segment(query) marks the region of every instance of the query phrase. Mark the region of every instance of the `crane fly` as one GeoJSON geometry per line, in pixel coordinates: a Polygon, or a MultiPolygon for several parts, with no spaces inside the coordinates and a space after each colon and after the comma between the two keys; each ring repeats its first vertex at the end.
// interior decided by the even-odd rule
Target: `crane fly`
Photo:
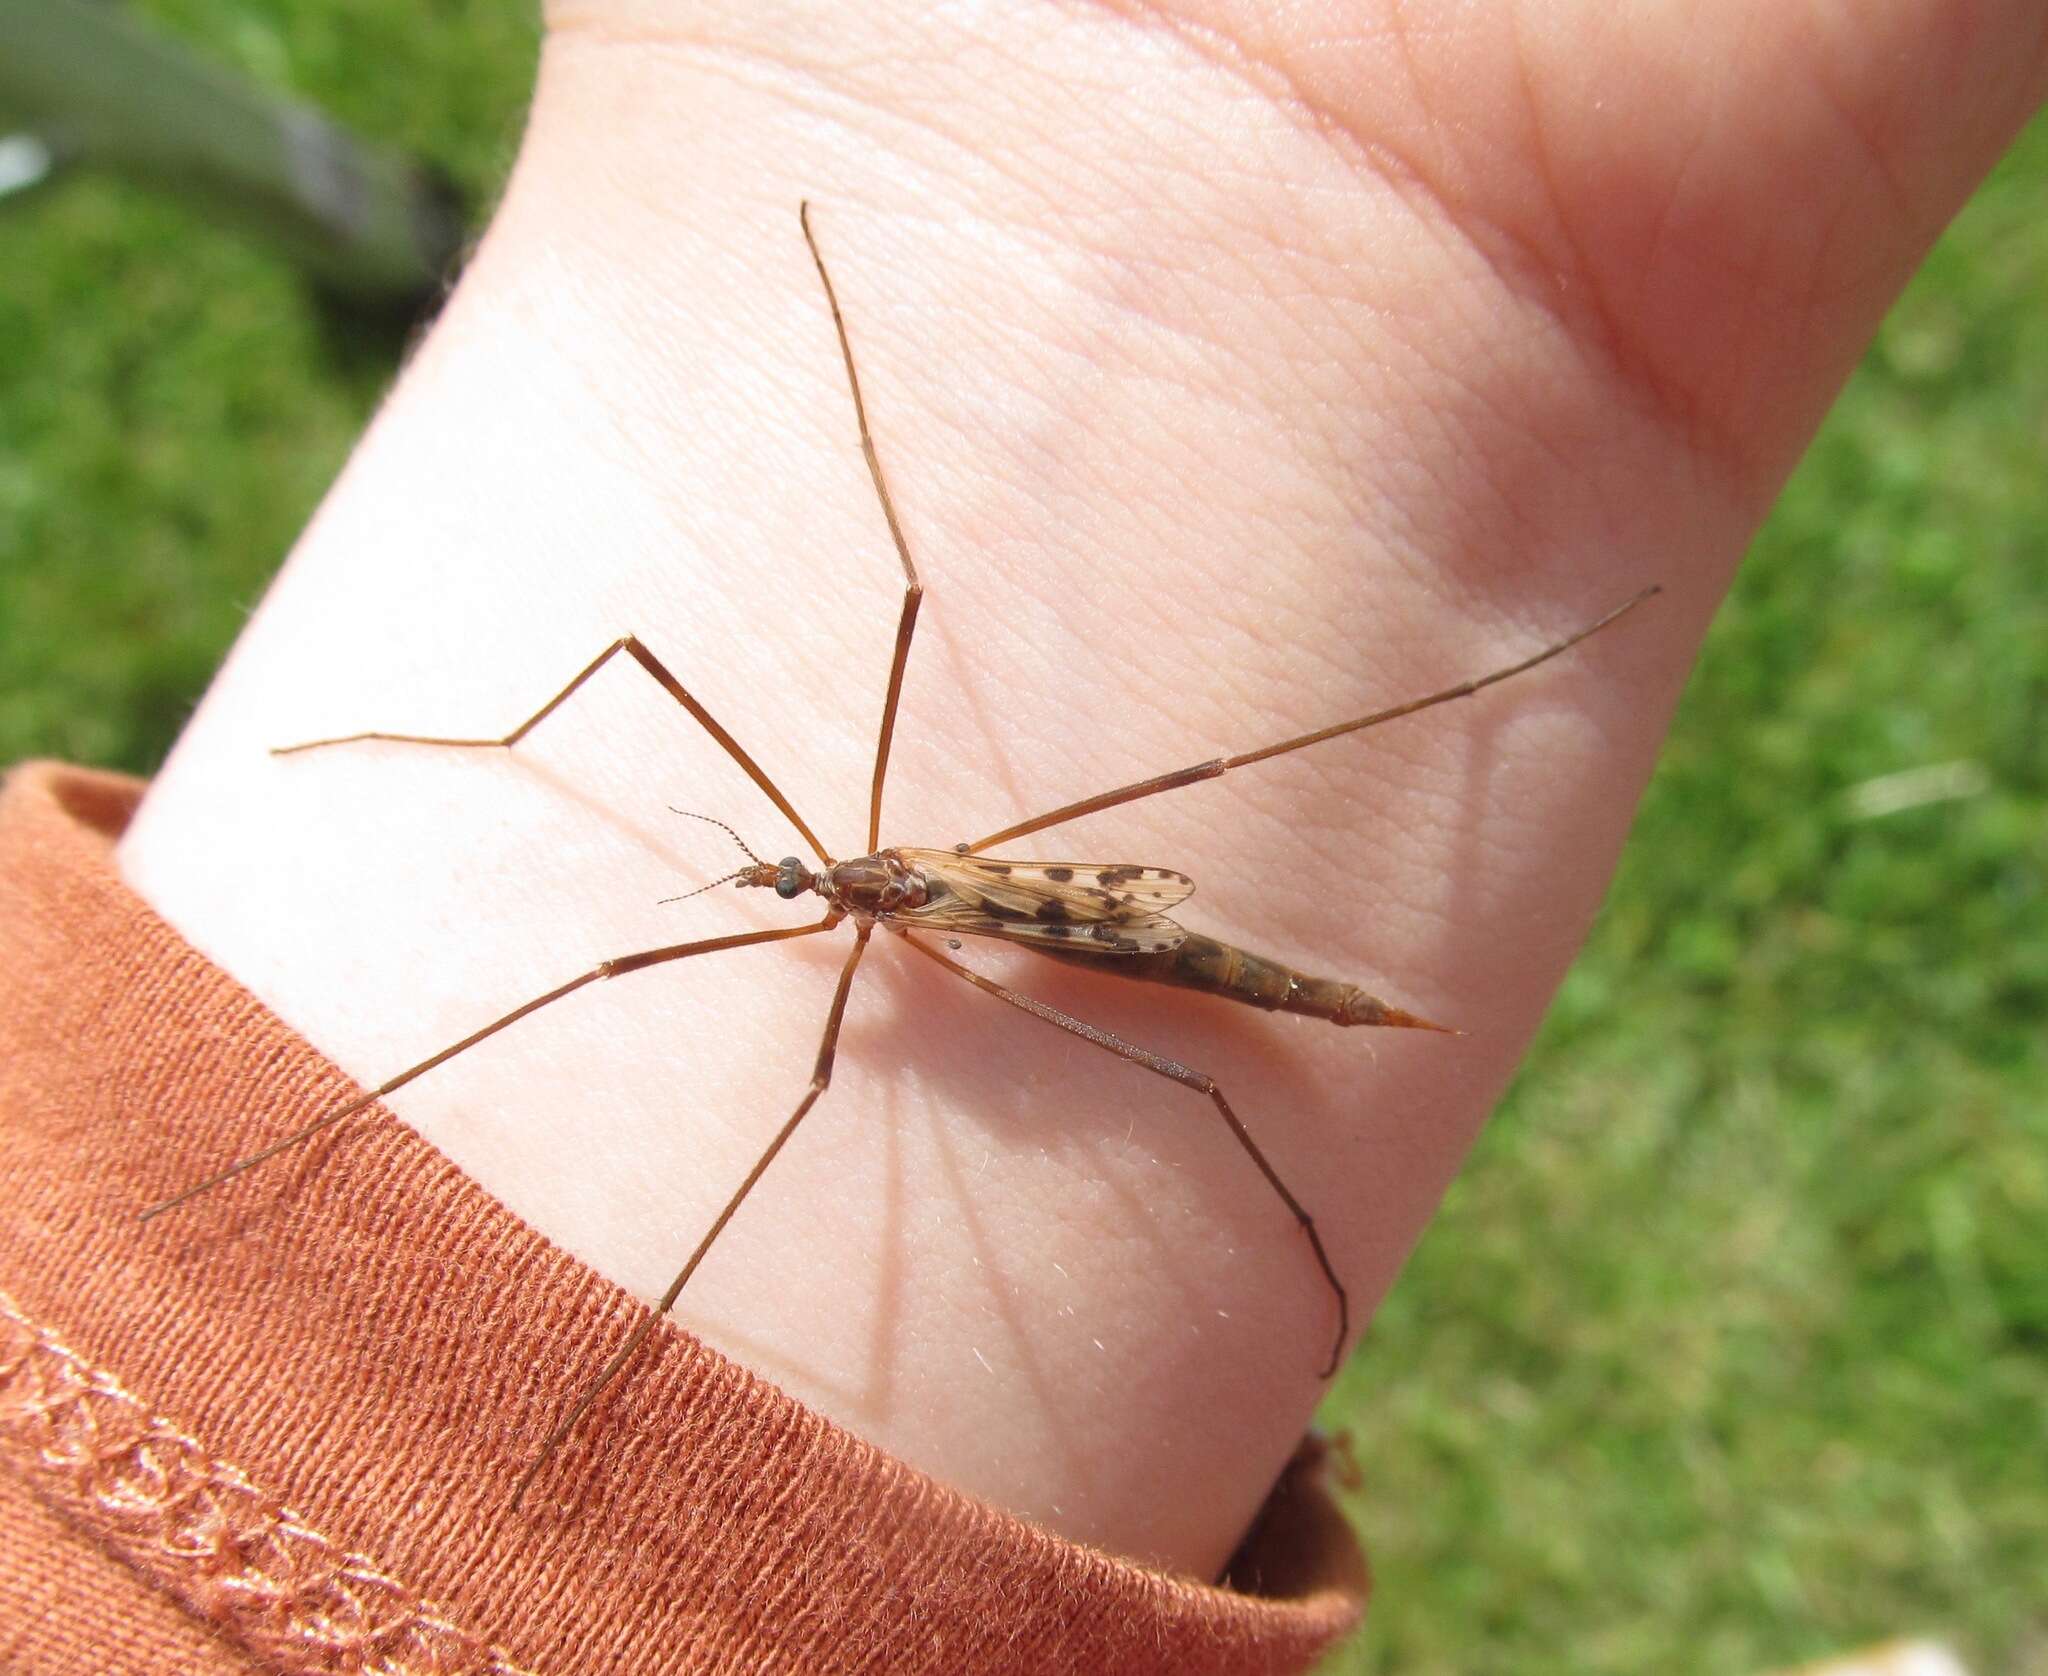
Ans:
{"type": "Polygon", "coordinates": [[[923,592],[871,432],[844,317],[804,203],[799,220],[832,320],[850,389],[860,444],[905,579],[872,774],[866,854],[836,861],[771,777],[634,634],[613,641],[528,719],[499,738],[453,738],[369,731],[274,748],[279,756],[366,742],[497,750],[517,745],[617,656],[626,656],[664,689],[750,777],[816,854],[817,868],[794,856],[768,863],[721,821],[749,858],[746,865],[712,884],[771,889],[784,901],[815,894],[824,916],[810,923],[706,938],[615,956],[525,1003],[355,1098],[140,1213],[149,1220],[310,1139],[499,1032],[592,983],[689,958],[823,933],[851,921],[854,943],[839,974],[808,1088],[660,1298],[558,1420],[514,1489],[513,1504],[673,1306],[705,1256],[830,1083],[849,992],[874,930],[880,926],[951,976],[1088,1044],[1208,1098],[1256,1170],[1299,1226],[1334,1305],[1334,1332],[1321,1377],[1333,1375],[1349,1332],[1349,1301],[1312,1216],[1276,1172],[1211,1075],[1134,1044],[995,980],[950,957],[964,936],[993,939],[1103,973],[1200,991],[1251,1006],[1320,1018],[1338,1025],[1446,1030],[1348,983],[1307,973],[1186,929],[1169,916],[1196,888],[1187,874],[1152,865],[1011,859],[983,852],[1088,815],[1134,802],[1462,698],[1556,659],[1660,590],[1649,586],[1582,629],[1504,668],[1422,697],[1235,756],[1220,757],[1081,799],[947,849],[879,847],[883,794],[902,685],[923,592]]]}

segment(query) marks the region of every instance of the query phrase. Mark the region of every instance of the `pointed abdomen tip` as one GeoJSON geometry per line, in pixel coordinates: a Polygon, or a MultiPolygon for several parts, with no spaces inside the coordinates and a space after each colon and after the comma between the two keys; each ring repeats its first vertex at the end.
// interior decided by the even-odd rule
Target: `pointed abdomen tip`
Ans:
{"type": "Polygon", "coordinates": [[[1419,1029],[1456,1036],[1466,1034],[1462,1030],[1435,1022],[1368,996],[1360,996],[1348,1010],[1344,1022],[1357,1025],[1419,1029]]]}

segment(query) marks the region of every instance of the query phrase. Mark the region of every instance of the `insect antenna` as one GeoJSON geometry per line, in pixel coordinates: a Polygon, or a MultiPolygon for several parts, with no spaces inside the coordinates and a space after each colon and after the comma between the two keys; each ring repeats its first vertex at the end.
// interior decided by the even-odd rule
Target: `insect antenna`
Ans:
{"type": "Polygon", "coordinates": [[[742,852],[748,856],[752,865],[748,868],[742,868],[680,895],[658,900],[657,905],[666,905],[686,900],[729,882],[744,878],[752,871],[766,865],[731,825],[713,817],[669,806],[672,813],[691,818],[716,826],[731,836],[742,852]]]}
{"type": "MultiPolygon", "coordinates": [[[[763,861],[734,829],[726,823],[713,817],[670,806],[670,812],[717,826],[726,832],[755,865],[762,865],[763,861]]],[[[666,900],[679,900],[679,897],[666,900]]],[[[721,880],[714,883],[726,882],[721,880]]]]}
{"type": "Polygon", "coordinates": [[[658,900],[656,905],[666,905],[680,902],[713,889],[725,883],[744,878],[751,869],[740,869],[683,894],[658,900]]]}

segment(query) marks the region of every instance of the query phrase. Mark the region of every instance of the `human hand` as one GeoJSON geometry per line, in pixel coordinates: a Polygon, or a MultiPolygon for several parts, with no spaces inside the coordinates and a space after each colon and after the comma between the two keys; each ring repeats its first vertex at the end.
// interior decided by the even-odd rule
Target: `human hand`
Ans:
{"type": "MultiPolygon", "coordinates": [[[[368,1083],[609,954],[769,920],[750,898],[651,907],[726,861],[663,806],[706,808],[771,855],[793,847],[757,792],[644,680],[597,684],[507,762],[377,750],[278,763],[266,746],[362,726],[477,733],[509,726],[620,631],[653,644],[841,852],[858,849],[897,580],[794,208],[813,198],[928,605],[906,689],[883,841],[940,845],[1124,780],[1256,745],[1487,670],[1658,579],[1668,597],[1526,685],[1051,833],[1030,852],[1161,863],[1198,878],[1189,923],[1384,993],[1471,1032],[1464,1040],[1375,1040],[999,957],[982,964],[1030,992],[1211,1073],[1317,1218],[1362,1317],[1389,1280],[1509,1072],[1597,902],[1685,669],[1742,547],[1888,299],[2042,90],[2042,25],[2032,10],[1920,4],[1825,21],[1817,8],[1492,11],[1452,19],[1375,9],[1019,12],[977,26],[892,6],[829,14],[559,6],[520,173],[476,265],[145,805],[124,851],[129,874],[172,920],[368,1083]]],[[[1203,1102],[1054,1036],[878,947],[851,1004],[837,1083],[684,1295],[678,1318],[766,1376],[918,1465],[1070,1534],[1206,1575],[1228,1552],[1316,1398],[1330,1304],[1298,1235],[1203,1102]]],[[[803,1090],[841,950],[823,939],[600,987],[389,1102],[522,1215],[642,1295],[656,1293],[803,1090]]]]}

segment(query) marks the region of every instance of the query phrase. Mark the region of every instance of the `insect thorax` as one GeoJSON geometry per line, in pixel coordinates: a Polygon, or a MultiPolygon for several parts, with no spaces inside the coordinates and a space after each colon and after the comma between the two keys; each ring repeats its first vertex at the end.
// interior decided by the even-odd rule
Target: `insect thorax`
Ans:
{"type": "Polygon", "coordinates": [[[897,852],[885,849],[875,854],[835,863],[821,880],[819,893],[844,910],[858,916],[873,917],[923,906],[927,899],[928,885],[922,873],[906,864],[897,852]]]}

